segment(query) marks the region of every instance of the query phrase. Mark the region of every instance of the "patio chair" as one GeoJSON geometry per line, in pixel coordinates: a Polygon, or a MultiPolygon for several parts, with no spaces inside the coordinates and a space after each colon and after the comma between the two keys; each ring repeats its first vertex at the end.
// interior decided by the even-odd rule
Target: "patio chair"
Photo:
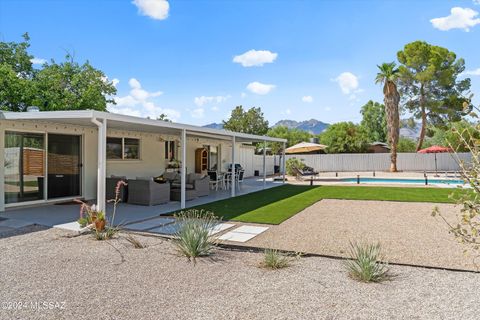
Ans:
{"type": "Polygon", "coordinates": [[[239,189],[241,189],[242,183],[243,185],[244,177],[245,170],[241,169],[243,170],[240,170],[236,176],[236,182],[239,189]]]}
{"type": "MultiPolygon", "coordinates": [[[[127,182],[127,178],[124,176],[117,176],[111,175],[111,177],[107,177],[106,180],[106,192],[105,196],[107,201],[108,200],[115,199],[115,191],[117,184],[119,181],[123,181],[127,182]]],[[[127,202],[128,192],[127,186],[123,186],[120,190],[120,194],[119,196],[122,202],[127,202]]]]}
{"type": "MultiPolygon", "coordinates": [[[[200,197],[209,195],[210,191],[210,179],[208,175],[204,176],[200,174],[191,173],[186,176],[186,190],[195,190],[196,196],[200,197]]],[[[176,181],[172,183],[172,188],[178,189],[181,188],[181,182],[176,181]]]]}
{"type": "Polygon", "coordinates": [[[218,173],[217,171],[208,171],[208,175],[210,179],[209,183],[212,189],[215,188],[216,191],[218,191],[218,188],[219,184],[222,184],[224,180],[223,179],[218,173]]]}
{"type": "Polygon", "coordinates": [[[153,181],[153,179],[146,179],[137,177],[137,180],[128,180],[129,186],[129,190],[128,203],[132,204],[145,205],[149,206],[161,204],[166,203],[170,201],[170,184],[166,183],[160,184],[153,181]]]}
{"type": "Polygon", "coordinates": [[[299,168],[294,166],[292,169],[295,175],[297,180],[306,180],[303,178],[308,177],[313,177],[318,175],[318,172],[317,172],[312,169],[314,168],[306,167],[303,169],[299,169],[299,168]]]}

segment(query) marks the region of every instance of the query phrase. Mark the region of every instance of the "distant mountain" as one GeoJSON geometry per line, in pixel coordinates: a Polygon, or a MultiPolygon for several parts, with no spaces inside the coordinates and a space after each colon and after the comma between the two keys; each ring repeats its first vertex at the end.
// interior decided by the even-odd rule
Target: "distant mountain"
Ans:
{"type": "Polygon", "coordinates": [[[223,124],[221,123],[212,123],[210,124],[204,125],[203,127],[215,129],[219,129],[219,130],[223,129],[223,124]]]}
{"type": "Polygon", "coordinates": [[[415,126],[407,125],[405,121],[401,121],[400,130],[400,136],[414,140],[417,140],[420,134],[421,128],[421,124],[419,123],[415,123],[415,126]]]}
{"type": "Polygon", "coordinates": [[[281,126],[285,126],[289,128],[295,128],[297,129],[306,131],[316,135],[324,131],[329,125],[329,124],[323,122],[315,119],[309,119],[311,120],[307,120],[299,122],[294,120],[282,120],[276,123],[273,127],[281,126]]]}

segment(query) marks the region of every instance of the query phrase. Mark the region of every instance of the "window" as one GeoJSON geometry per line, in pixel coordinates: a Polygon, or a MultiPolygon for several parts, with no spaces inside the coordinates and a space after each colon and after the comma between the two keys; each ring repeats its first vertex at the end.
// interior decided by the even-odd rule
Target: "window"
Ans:
{"type": "Polygon", "coordinates": [[[165,159],[169,160],[173,160],[176,158],[176,154],[175,141],[165,141],[165,159]]]}
{"type": "Polygon", "coordinates": [[[125,138],[107,137],[107,159],[112,160],[136,160],[140,159],[140,140],[132,138],[125,138]]]}

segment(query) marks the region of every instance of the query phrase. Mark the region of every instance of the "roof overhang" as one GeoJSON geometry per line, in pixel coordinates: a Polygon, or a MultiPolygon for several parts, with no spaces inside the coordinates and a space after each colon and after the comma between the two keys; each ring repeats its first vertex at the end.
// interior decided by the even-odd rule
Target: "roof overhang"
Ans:
{"type": "Polygon", "coordinates": [[[278,142],[283,143],[288,141],[285,139],[248,134],[184,124],[162,121],[112,113],[89,110],[81,110],[77,111],[52,111],[30,112],[0,112],[0,120],[37,121],[45,121],[65,124],[85,126],[95,126],[92,122],[93,119],[101,120],[106,119],[108,128],[122,130],[141,131],[168,134],[180,134],[182,130],[186,130],[188,135],[226,140],[231,140],[234,136],[237,142],[278,142]]]}

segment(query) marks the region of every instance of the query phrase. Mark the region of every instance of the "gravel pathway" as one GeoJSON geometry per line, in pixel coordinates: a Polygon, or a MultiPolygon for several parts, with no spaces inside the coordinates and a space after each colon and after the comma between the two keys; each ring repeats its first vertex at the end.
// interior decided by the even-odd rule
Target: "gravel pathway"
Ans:
{"type": "Polygon", "coordinates": [[[88,235],[66,239],[65,231],[51,229],[0,239],[1,261],[0,319],[294,319],[477,319],[480,311],[480,297],[477,293],[480,274],[393,266],[392,270],[396,276],[393,280],[380,284],[359,283],[347,277],[341,261],[315,257],[296,260],[290,268],[275,271],[257,268],[263,254],[218,250],[213,259],[202,259],[195,266],[178,256],[169,242],[158,238],[137,237],[148,244],[147,249],[135,249],[123,239],[102,242],[94,241],[88,235]],[[7,302],[50,302],[57,308],[36,310],[26,307],[19,310],[3,309],[7,302]]]}
{"type": "Polygon", "coordinates": [[[457,242],[442,219],[430,216],[435,205],[450,222],[455,223],[459,209],[453,205],[447,204],[416,203],[378,201],[333,200],[328,199],[320,201],[277,226],[272,226],[269,230],[246,243],[246,245],[264,247],[273,247],[285,250],[340,256],[347,256],[350,241],[361,241],[380,242],[388,261],[409,264],[447,268],[456,268],[472,270],[477,270],[473,256],[464,255],[465,247],[457,242]]]}

